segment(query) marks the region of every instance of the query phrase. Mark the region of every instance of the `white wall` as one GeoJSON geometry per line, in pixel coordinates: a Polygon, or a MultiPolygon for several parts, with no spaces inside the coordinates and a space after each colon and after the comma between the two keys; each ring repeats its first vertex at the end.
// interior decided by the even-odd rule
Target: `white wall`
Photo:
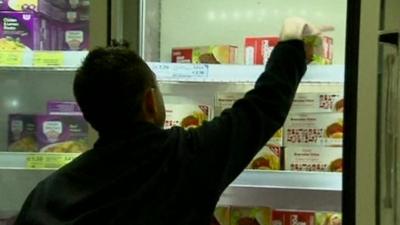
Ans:
{"type": "Polygon", "coordinates": [[[252,36],[278,35],[280,30],[283,19],[289,16],[300,16],[319,24],[329,24],[335,26],[337,30],[330,34],[334,39],[334,64],[344,64],[345,38],[346,12],[347,1],[343,0],[248,0],[189,0],[161,0],[161,36],[160,40],[161,48],[161,61],[167,62],[171,60],[171,47],[181,47],[205,45],[218,44],[231,44],[239,47],[239,63],[244,63],[243,53],[244,37],[252,36]]]}

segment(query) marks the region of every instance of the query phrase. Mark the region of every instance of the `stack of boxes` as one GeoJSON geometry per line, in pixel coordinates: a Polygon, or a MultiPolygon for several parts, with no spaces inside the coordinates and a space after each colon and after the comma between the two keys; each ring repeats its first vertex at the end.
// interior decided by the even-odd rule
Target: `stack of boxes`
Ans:
{"type": "Polygon", "coordinates": [[[4,51],[22,50],[49,50],[72,51],[86,50],[89,46],[89,11],[90,5],[89,0],[2,0],[0,3],[0,49],[4,51]]]}
{"type": "MultiPolygon", "coordinates": [[[[238,47],[233,45],[210,45],[208,46],[178,47],[172,48],[171,59],[172,63],[219,64],[235,64],[239,63],[237,57],[238,47]]],[[[269,59],[273,50],[279,42],[279,37],[275,35],[276,36],[245,37],[244,46],[244,65],[264,65],[269,59]]],[[[333,38],[326,36],[317,37],[308,38],[304,41],[313,48],[312,64],[328,65],[333,63],[333,38]]]]}
{"type": "Polygon", "coordinates": [[[340,213],[330,212],[298,211],[290,210],[279,210],[266,207],[217,207],[212,218],[211,225],[328,225],[326,224],[338,225],[342,225],[342,216],[340,213]]]}
{"type": "MultiPolygon", "coordinates": [[[[258,153],[248,167],[248,169],[269,170],[317,171],[334,172],[342,172],[343,111],[344,103],[342,94],[336,93],[297,93],[288,117],[283,128],[278,131],[258,153]]],[[[215,111],[219,114],[225,109],[231,107],[235,101],[243,97],[243,94],[237,93],[218,93],[215,98],[215,111]]]]}
{"type": "Polygon", "coordinates": [[[341,172],[342,168],[343,113],[344,102],[342,94],[334,93],[298,93],[295,99],[290,113],[284,125],[284,144],[285,148],[284,157],[284,166],[285,170],[305,171],[318,171],[341,172]]]}
{"type": "Polygon", "coordinates": [[[88,132],[89,126],[81,114],[78,106],[74,102],[52,101],[48,101],[48,114],[39,115],[17,114],[13,114],[9,115],[8,144],[8,151],[27,152],[37,152],[78,153],[86,151],[89,147],[88,142],[88,132]]]}

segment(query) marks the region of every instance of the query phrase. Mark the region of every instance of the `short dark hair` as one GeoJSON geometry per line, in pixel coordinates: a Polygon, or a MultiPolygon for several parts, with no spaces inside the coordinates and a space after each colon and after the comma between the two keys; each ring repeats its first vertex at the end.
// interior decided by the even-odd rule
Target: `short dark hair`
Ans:
{"type": "Polygon", "coordinates": [[[138,120],[142,111],[142,106],[145,90],[156,85],[154,74],[141,57],[125,46],[114,46],[105,48],[98,48],[89,52],[89,53],[76,73],[73,86],[74,95],[82,111],[85,118],[99,133],[104,132],[109,132],[106,130],[118,127],[118,123],[126,123],[134,120],[138,120]]]}

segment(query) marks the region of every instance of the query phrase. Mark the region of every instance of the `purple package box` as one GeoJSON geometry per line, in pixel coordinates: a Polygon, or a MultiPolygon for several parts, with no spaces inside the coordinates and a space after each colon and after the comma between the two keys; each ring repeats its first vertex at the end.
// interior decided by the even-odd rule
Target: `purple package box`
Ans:
{"type": "Polygon", "coordinates": [[[0,11],[25,11],[27,10],[36,8],[38,4],[38,0],[20,1],[22,0],[0,0],[0,11]]]}
{"type": "Polygon", "coordinates": [[[39,3],[36,10],[38,12],[42,15],[46,16],[48,19],[62,22],[71,23],[75,23],[81,21],[88,21],[89,19],[89,8],[84,9],[84,8],[72,10],[62,9],[50,4],[50,2],[41,0],[39,3]]]}
{"type": "Polygon", "coordinates": [[[63,48],[59,49],[60,50],[67,50],[67,51],[71,50],[76,51],[83,50],[87,50],[89,47],[89,23],[90,22],[86,21],[85,22],[81,22],[72,24],[59,24],[60,27],[62,27],[62,33],[59,33],[59,38],[63,38],[62,46],[58,46],[63,48]]]}
{"type": "Polygon", "coordinates": [[[38,16],[34,13],[30,12],[0,12],[0,38],[5,38],[22,43],[24,45],[28,48],[32,50],[50,50],[50,33],[48,27],[48,21],[44,18],[38,16]]]}
{"type": "Polygon", "coordinates": [[[64,22],[73,23],[80,21],[87,21],[89,18],[89,4],[75,0],[64,1],[56,1],[52,0],[50,1],[40,0],[20,1],[16,0],[12,1],[8,0],[0,0],[0,11],[27,12],[38,12],[47,17],[51,20],[55,20],[64,22]],[[62,6],[66,6],[68,5],[76,7],[59,7],[62,6]],[[85,7],[79,7],[83,5],[85,7]],[[78,7],[74,6],[80,6],[78,7]]]}
{"type": "Polygon", "coordinates": [[[84,8],[88,8],[90,5],[90,0],[44,0],[47,1],[57,7],[64,9],[71,9],[84,8]]]}
{"type": "Polygon", "coordinates": [[[77,102],[71,101],[65,101],[51,100],[47,102],[47,113],[50,115],[77,115],[82,116],[82,113],[77,102]]]}
{"type": "Polygon", "coordinates": [[[88,148],[88,131],[89,127],[87,123],[82,116],[73,116],[51,115],[37,115],[36,118],[37,130],[36,135],[38,142],[39,148],[41,152],[52,152],[75,153],[86,151],[88,148]]]}
{"type": "Polygon", "coordinates": [[[30,152],[34,152],[38,151],[38,145],[36,135],[36,127],[37,129],[35,118],[36,120],[36,115],[14,114],[10,114],[8,122],[8,151],[30,152]]]}

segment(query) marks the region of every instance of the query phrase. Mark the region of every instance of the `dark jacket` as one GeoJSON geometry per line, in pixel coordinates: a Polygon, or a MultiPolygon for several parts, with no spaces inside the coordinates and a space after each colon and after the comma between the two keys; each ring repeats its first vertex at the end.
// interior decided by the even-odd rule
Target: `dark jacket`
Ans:
{"type": "Polygon", "coordinates": [[[177,225],[208,225],[214,209],[223,191],[245,168],[258,151],[284,123],[299,83],[306,69],[304,45],[301,41],[282,42],[275,48],[265,70],[255,84],[255,88],[247,93],[244,98],[237,101],[231,109],[227,109],[219,116],[197,128],[188,130],[177,127],[165,130],[148,123],[139,123],[131,124],[132,129],[101,136],[93,149],[85,153],[38,184],[28,197],[18,217],[16,225],[109,225],[113,224],[152,225],[172,224],[177,225]]]}

